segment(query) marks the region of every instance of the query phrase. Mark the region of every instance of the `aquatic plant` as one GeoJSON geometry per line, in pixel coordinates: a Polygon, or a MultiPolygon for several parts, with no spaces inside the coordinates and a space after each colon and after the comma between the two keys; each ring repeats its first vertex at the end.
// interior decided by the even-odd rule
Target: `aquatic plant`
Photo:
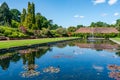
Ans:
{"type": "Polygon", "coordinates": [[[44,69],[43,68],[43,72],[45,72],[56,73],[60,72],[60,68],[56,68],[52,66],[49,67],[44,69]]]}

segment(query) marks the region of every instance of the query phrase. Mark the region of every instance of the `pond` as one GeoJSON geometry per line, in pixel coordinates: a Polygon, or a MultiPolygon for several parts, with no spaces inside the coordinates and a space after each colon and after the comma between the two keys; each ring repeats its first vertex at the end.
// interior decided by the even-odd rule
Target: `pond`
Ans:
{"type": "Polygon", "coordinates": [[[72,41],[57,43],[51,45],[47,45],[31,48],[26,49],[22,50],[17,50],[13,52],[1,53],[0,56],[0,80],[120,80],[120,46],[108,40],[96,40],[92,41],[88,40],[75,40],[73,41],[72,41]]]}

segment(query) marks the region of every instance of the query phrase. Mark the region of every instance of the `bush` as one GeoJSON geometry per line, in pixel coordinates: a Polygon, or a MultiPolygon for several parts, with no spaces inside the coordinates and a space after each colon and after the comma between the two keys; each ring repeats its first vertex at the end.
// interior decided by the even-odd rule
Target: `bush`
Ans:
{"type": "MultiPolygon", "coordinates": [[[[115,37],[120,36],[120,34],[112,33],[94,33],[93,36],[97,38],[111,38],[115,37]]],[[[76,37],[87,38],[92,36],[92,34],[88,33],[73,33],[72,36],[76,37]]]]}
{"type": "Polygon", "coordinates": [[[20,23],[14,20],[12,20],[12,22],[11,26],[14,28],[19,28],[17,27],[21,24],[20,23]]]}

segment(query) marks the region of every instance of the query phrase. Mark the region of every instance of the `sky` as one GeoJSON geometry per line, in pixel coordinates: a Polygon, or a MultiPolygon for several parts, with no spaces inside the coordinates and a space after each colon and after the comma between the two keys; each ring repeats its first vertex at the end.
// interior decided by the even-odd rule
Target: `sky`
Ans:
{"type": "Polygon", "coordinates": [[[100,21],[105,22],[109,24],[114,24],[116,20],[120,18],[120,0],[0,0],[0,5],[4,2],[6,2],[10,8],[11,9],[15,9],[13,8],[20,10],[21,12],[23,8],[27,8],[28,1],[36,3],[35,4],[35,8],[36,13],[39,12],[48,19],[52,19],[54,24],[57,24],[62,26],[65,27],[80,25],[88,26],[92,23],[90,22],[95,22],[100,21]]]}

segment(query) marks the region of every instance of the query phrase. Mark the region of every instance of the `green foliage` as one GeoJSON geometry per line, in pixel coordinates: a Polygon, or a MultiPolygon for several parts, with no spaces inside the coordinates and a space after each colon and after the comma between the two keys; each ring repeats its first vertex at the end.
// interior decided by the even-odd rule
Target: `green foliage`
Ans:
{"type": "Polygon", "coordinates": [[[10,26],[11,24],[12,15],[10,11],[9,12],[9,8],[7,4],[7,3],[4,2],[0,7],[0,25],[3,25],[10,26]]]}
{"type": "Polygon", "coordinates": [[[75,32],[76,31],[76,27],[72,27],[72,26],[68,28],[68,32],[75,32]]]}
{"type": "Polygon", "coordinates": [[[50,30],[45,28],[42,28],[42,32],[41,30],[42,34],[42,37],[53,37],[53,36],[50,30]]]}
{"type": "Polygon", "coordinates": [[[119,34],[111,33],[94,33],[93,35],[89,33],[75,33],[73,34],[72,35],[72,36],[77,37],[87,38],[91,36],[94,36],[96,38],[111,38],[119,36],[119,34]]]}
{"type": "Polygon", "coordinates": [[[23,8],[23,10],[21,16],[21,25],[24,25],[25,19],[27,15],[26,11],[27,10],[23,8]]]}
{"type": "Polygon", "coordinates": [[[28,35],[26,35],[22,33],[17,29],[13,28],[0,26],[0,34],[4,34],[4,36],[12,38],[23,38],[27,36],[28,35]]]}
{"type": "Polygon", "coordinates": [[[20,24],[20,23],[14,20],[12,20],[11,27],[16,28],[18,28],[20,24]]]}
{"type": "Polygon", "coordinates": [[[15,9],[11,9],[10,11],[12,15],[12,20],[14,20],[18,22],[20,22],[20,18],[21,12],[19,10],[15,9]]]}
{"type": "Polygon", "coordinates": [[[81,25],[77,25],[77,29],[78,29],[80,28],[85,26],[81,25]]]}
{"type": "Polygon", "coordinates": [[[116,27],[120,32],[120,19],[117,19],[116,22],[116,27]]]}
{"type": "Polygon", "coordinates": [[[67,36],[66,37],[68,36],[67,31],[65,28],[59,28],[57,29],[56,30],[56,34],[60,36],[59,37],[67,36]]]}
{"type": "Polygon", "coordinates": [[[96,22],[92,22],[90,26],[91,27],[109,27],[110,25],[104,22],[98,21],[99,22],[94,23],[96,22]]]}
{"type": "Polygon", "coordinates": [[[58,26],[57,24],[53,24],[50,28],[52,30],[56,30],[58,28],[62,28],[62,26],[58,26]]]}

